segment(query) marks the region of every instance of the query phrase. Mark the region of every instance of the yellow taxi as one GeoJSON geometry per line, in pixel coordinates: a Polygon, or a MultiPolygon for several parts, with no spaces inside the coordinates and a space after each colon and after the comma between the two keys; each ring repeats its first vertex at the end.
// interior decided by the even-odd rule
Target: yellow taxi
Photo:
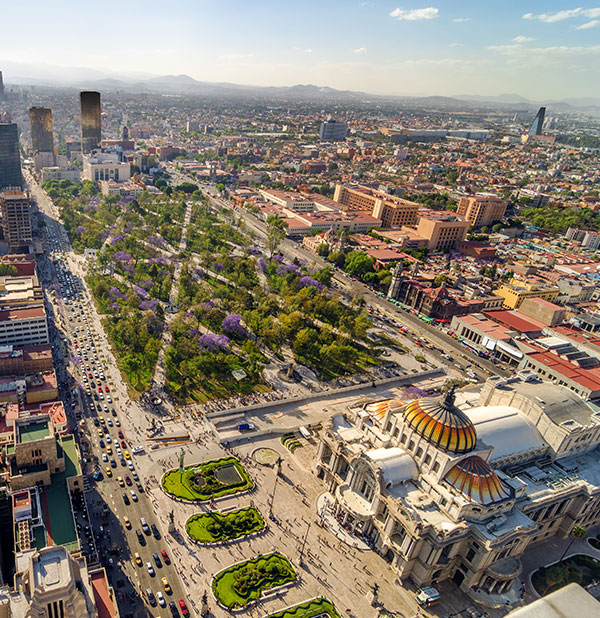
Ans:
{"type": "Polygon", "coordinates": [[[131,529],[132,526],[130,521],[128,517],[126,515],[123,519],[123,522],[126,528],[127,529],[131,529]]]}
{"type": "Polygon", "coordinates": [[[164,589],[167,594],[172,594],[172,590],[167,578],[166,577],[162,577],[164,578],[161,578],[161,582],[164,589]]]}
{"type": "Polygon", "coordinates": [[[135,563],[139,566],[141,567],[143,564],[143,562],[138,552],[135,552],[134,555],[135,563]]]}
{"type": "Polygon", "coordinates": [[[123,453],[123,454],[125,458],[126,459],[130,459],[130,454],[128,450],[124,450],[123,453]]]}
{"type": "Polygon", "coordinates": [[[112,477],[112,471],[110,467],[106,467],[105,470],[106,476],[108,477],[112,477]]]}
{"type": "Polygon", "coordinates": [[[113,453],[112,447],[109,446],[106,450],[107,454],[107,455],[111,456],[113,453]]]}
{"type": "Polygon", "coordinates": [[[125,485],[123,478],[120,475],[117,479],[118,483],[121,487],[124,487],[125,485]]]}

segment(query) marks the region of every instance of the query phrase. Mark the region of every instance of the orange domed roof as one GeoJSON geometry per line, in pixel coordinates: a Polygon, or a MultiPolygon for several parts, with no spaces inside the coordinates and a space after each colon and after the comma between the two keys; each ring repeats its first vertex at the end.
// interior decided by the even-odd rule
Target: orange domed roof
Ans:
{"type": "Polygon", "coordinates": [[[454,405],[454,394],[452,390],[443,396],[419,399],[414,401],[407,405],[404,411],[405,420],[410,427],[429,442],[443,451],[458,454],[470,452],[475,448],[477,438],[475,427],[466,415],[454,405]]]}
{"type": "Polygon", "coordinates": [[[504,486],[495,472],[488,463],[478,456],[472,456],[462,460],[452,467],[443,479],[447,482],[471,502],[475,502],[481,505],[488,505],[511,497],[508,489],[504,486]]]}

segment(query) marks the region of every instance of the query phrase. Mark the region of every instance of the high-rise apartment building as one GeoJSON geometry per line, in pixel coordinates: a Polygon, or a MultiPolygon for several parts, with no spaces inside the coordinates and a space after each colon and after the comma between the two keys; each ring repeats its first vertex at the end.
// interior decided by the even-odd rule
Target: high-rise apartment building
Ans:
{"type": "Polygon", "coordinates": [[[30,207],[29,198],[26,193],[18,189],[8,189],[0,193],[0,214],[2,218],[2,228],[5,240],[12,249],[32,242],[32,235],[30,215],[30,207]]]}
{"type": "Polygon", "coordinates": [[[22,177],[19,147],[18,129],[16,123],[4,123],[0,122],[0,190],[6,187],[22,187],[22,177]]]}
{"type": "Polygon", "coordinates": [[[44,151],[54,153],[52,114],[52,109],[40,107],[30,107],[30,117],[32,144],[32,149],[34,156],[37,152],[44,151]]]}
{"type": "Polygon", "coordinates": [[[93,150],[100,147],[101,139],[101,110],[100,93],[93,91],[84,91],[80,93],[81,113],[81,150],[83,154],[87,154],[93,150]]]}
{"type": "Polygon", "coordinates": [[[508,202],[496,196],[488,195],[480,195],[472,197],[464,197],[460,199],[457,209],[457,213],[463,217],[474,227],[487,226],[502,219],[505,214],[508,202]]]}
{"type": "Polygon", "coordinates": [[[329,142],[344,141],[346,138],[348,127],[346,123],[340,123],[330,119],[320,124],[320,140],[329,142]]]}

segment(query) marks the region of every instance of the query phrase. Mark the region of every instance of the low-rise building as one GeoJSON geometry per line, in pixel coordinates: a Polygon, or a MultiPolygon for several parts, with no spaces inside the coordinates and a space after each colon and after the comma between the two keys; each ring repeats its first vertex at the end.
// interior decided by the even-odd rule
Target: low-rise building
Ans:
{"type": "Polygon", "coordinates": [[[83,156],[83,172],[82,177],[88,180],[97,181],[110,180],[120,182],[130,179],[130,163],[121,161],[117,153],[107,153],[99,151],[93,151],[92,153],[83,156]]]}
{"type": "Polygon", "coordinates": [[[505,309],[519,309],[525,299],[532,298],[538,298],[553,302],[558,298],[560,291],[559,287],[546,285],[536,282],[531,282],[513,278],[510,283],[502,284],[499,289],[493,290],[495,294],[504,298],[503,305],[505,309]]]}
{"type": "Polygon", "coordinates": [[[42,183],[51,180],[67,180],[74,183],[79,182],[81,175],[81,171],[78,167],[72,166],[63,167],[53,166],[41,168],[41,179],[42,183]]]}

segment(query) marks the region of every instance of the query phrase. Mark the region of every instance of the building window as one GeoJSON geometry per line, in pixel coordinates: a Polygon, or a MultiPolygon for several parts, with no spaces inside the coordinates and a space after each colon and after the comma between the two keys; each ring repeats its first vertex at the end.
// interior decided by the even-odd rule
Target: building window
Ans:
{"type": "Polygon", "coordinates": [[[433,466],[433,468],[434,472],[438,472],[440,468],[440,466],[439,462],[436,461],[433,466]]]}
{"type": "Polygon", "coordinates": [[[465,557],[466,557],[466,560],[470,562],[472,561],[476,554],[475,550],[471,547],[470,547],[465,557]]]}

